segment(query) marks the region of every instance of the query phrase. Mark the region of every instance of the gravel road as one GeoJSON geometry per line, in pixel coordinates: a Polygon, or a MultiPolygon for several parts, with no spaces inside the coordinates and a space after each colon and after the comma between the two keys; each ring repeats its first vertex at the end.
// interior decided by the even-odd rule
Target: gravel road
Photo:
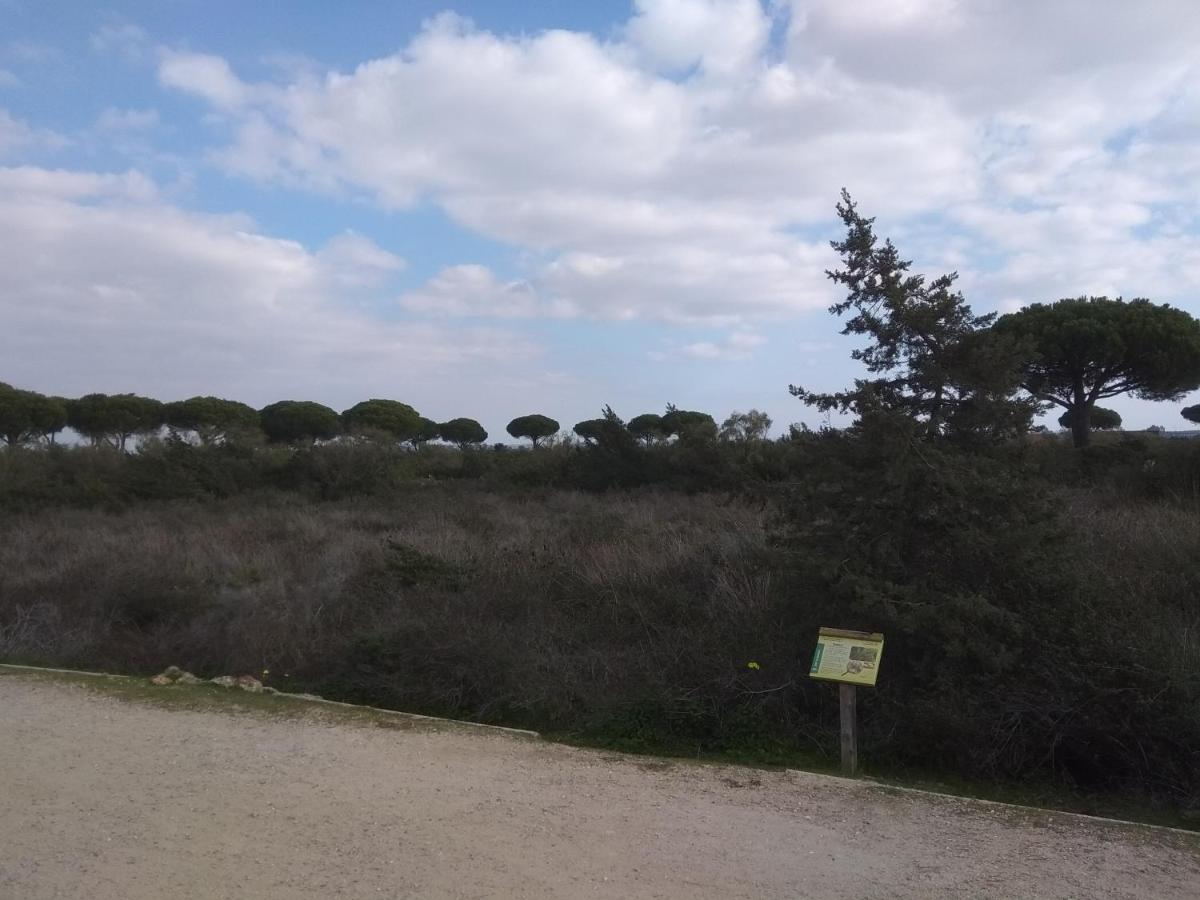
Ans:
{"type": "Polygon", "coordinates": [[[128,701],[42,676],[6,672],[0,679],[0,898],[108,900],[330,898],[829,898],[1188,898],[1200,897],[1200,842],[1193,835],[893,790],[809,774],[663,762],[566,747],[494,731],[383,718],[350,721],[326,707],[287,717],[265,711],[177,708],[128,701]]]}

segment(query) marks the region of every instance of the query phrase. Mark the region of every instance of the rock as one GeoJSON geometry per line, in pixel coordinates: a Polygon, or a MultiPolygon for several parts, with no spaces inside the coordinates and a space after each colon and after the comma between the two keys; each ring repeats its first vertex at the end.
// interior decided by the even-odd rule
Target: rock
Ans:
{"type": "Polygon", "coordinates": [[[177,677],[176,682],[180,684],[187,684],[191,685],[204,683],[204,680],[189,672],[184,671],[177,677]]]}
{"type": "Polygon", "coordinates": [[[264,690],[261,681],[251,676],[239,676],[235,681],[235,685],[239,688],[246,691],[254,693],[260,693],[264,690]]]}
{"type": "Polygon", "coordinates": [[[172,679],[165,674],[160,674],[152,677],[150,680],[151,683],[158,686],[163,686],[170,685],[173,683],[172,679]]]}
{"type": "Polygon", "coordinates": [[[223,675],[211,679],[211,683],[227,688],[231,688],[236,686],[237,680],[231,676],[223,675]]]}
{"type": "Polygon", "coordinates": [[[160,675],[172,680],[176,680],[186,673],[178,667],[173,665],[166,668],[160,675]]]}

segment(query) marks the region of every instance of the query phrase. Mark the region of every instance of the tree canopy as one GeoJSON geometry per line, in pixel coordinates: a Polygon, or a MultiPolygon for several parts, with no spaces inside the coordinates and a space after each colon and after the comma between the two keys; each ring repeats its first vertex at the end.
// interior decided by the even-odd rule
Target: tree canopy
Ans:
{"type": "Polygon", "coordinates": [[[475,420],[468,418],[456,418],[438,425],[439,437],[443,440],[457,445],[464,450],[467,446],[481,444],[487,440],[488,434],[481,424],[475,420]]]}
{"type": "Polygon", "coordinates": [[[627,424],[628,431],[637,438],[647,443],[667,437],[668,434],[663,425],[663,417],[653,413],[646,413],[634,417],[627,424]]]}
{"type": "Polygon", "coordinates": [[[662,427],[666,434],[676,436],[682,441],[701,441],[714,439],[719,432],[716,423],[711,415],[702,412],[678,409],[670,403],[661,421],[662,427]]]}
{"type": "Polygon", "coordinates": [[[765,439],[770,431],[772,421],[769,415],[754,408],[744,413],[734,411],[722,424],[720,431],[720,437],[724,440],[743,442],[748,441],[765,439]]]}
{"type": "Polygon", "coordinates": [[[165,424],[175,429],[195,432],[202,443],[210,444],[226,440],[235,432],[253,432],[260,428],[260,419],[258,411],[244,403],[210,396],[197,396],[184,400],[167,403],[164,408],[165,424]]]}
{"type": "Polygon", "coordinates": [[[560,425],[556,420],[540,414],[531,414],[515,418],[508,424],[506,429],[509,435],[515,438],[529,438],[535,448],[540,440],[554,435],[559,431],[560,425]]]}
{"type": "Polygon", "coordinates": [[[269,440],[276,443],[297,443],[331,439],[341,433],[341,422],[337,413],[328,407],[312,401],[297,401],[285,400],[268,405],[260,411],[261,425],[269,440]]]}
{"type": "Polygon", "coordinates": [[[129,439],[136,435],[156,432],[164,423],[164,405],[156,400],[132,394],[107,395],[102,393],[93,393],[68,402],[68,424],[77,432],[88,439],[95,445],[110,439],[116,447],[125,450],[129,439]]]}
{"type": "Polygon", "coordinates": [[[1175,400],[1200,386],[1200,322],[1184,311],[1141,298],[1128,301],[1098,297],[1066,298],[1051,304],[1033,304],[996,322],[995,331],[1026,343],[1030,353],[1023,366],[1022,386],[1033,398],[1073,411],[1072,428],[1075,446],[1087,445],[1092,411],[1099,400],[1128,393],[1145,400],[1175,400]]]}
{"type": "Polygon", "coordinates": [[[415,432],[408,440],[415,448],[427,442],[439,439],[440,435],[440,428],[438,423],[431,419],[419,415],[417,426],[415,432]]]}
{"type": "Polygon", "coordinates": [[[11,447],[43,437],[50,439],[66,425],[67,413],[65,402],[57,398],[48,397],[36,392],[16,388],[0,382],[0,438],[11,447]]]}
{"type": "Polygon", "coordinates": [[[1181,415],[1187,420],[1194,423],[1200,423],[1200,404],[1190,406],[1186,407],[1181,410],[1181,415]]]}
{"type": "MultiPolygon", "coordinates": [[[[1089,426],[1091,430],[1113,430],[1120,429],[1122,424],[1122,417],[1114,410],[1097,406],[1092,409],[1089,420],[1089,426]]],[[[1075,414],[1075,410],[1067,410],[1058,419],[1059,425],[1066,429],[1073,430],[1073,423],[1075,414]]]]}
{"type": "Polygon", "coordinates": [[[932,280],[910,272],[911,262],[902,259],[890,239],[880,245],[873,228],[873,220],[861,216],[845,189],[836,209],[847,230],[844,240],[830,242],[842,259],[843,268],[826,272],[829,278],[846,289],[845,299],[830,306],[831,314],[848,315],[841,333],[868,338],[866,345],[852,351],[851,357],[862,362],[872,377],[856,380],[854,389],[832,394],[817,394],[793,385],[790,392],[821,411],[837,410],[862,416],[868,412],[887,411],[905,415],[917,423],[916,434],[925,437],[949,437],[966,442],[1002,440],[1027,430],[1038,404],[1015,398],[1023,349],[1016,341],[989,333],[995,314],[975,315],[956,285],[957,273],[944,274],[932,280]]]}
{"type": "Polygon", "coordinates": [[[373,431],[386,433],[398,441],[409,441],[416,435],[421,426],[422,418],[415,409],[408,405],[398,401],[383,399],[370,399],[359,403],[343,412],[342,421],[347,430],[353,432],[373,431]]]}

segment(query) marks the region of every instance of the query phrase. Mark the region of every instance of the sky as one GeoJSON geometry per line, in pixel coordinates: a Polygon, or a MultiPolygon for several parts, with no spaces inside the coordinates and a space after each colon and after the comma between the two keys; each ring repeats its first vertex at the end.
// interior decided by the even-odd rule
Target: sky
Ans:
{"type": "MultiPolygon", "coordinates": [[[[828,241],[841,235],[834,207],[843,186],[921,273],[953,272],[976,313],[1082,295],[1143,296],[1200,314],[1200,8],[1194,0],[763,0],[305,2],[0,0],[0,381],[60,396],[131,391],[168,400],[209,393],[261,406],[279,399],[312,399],[341,410],[367,397],[401,399],[431,418],[476,417],[498,441],[509,418],[537,411],[569,426],[610,404],[624,418],[674,405],[715,415],[757,407],[785,425],[822,419],[787,394],[788,384],[835,391],[861,373],[828,306],[840,297],[823,272],[837,263],[828,241]]],[[[1127,427],[1187,427],[1178,412],[1179,404],[1113,400],[1127,427]]]]}

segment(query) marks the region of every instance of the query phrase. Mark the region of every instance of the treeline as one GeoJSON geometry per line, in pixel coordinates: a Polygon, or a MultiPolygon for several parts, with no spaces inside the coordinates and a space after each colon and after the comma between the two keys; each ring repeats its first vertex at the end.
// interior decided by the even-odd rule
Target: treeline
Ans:
{"type": "MultiPolygon", "coordinates": [[[[478,421],[463,416],[440,423],[420,415],[411,405],[391,399],[369,399],[340,412],[314,401],[278,401],[258,410],[241,402],[205,395],[167,403],[134,394],[92,393],[76,399],[48,396],[0,382],[0,437],[7,446],[55,446],[58,437],[68,426],[93,446],[107,445],[126,451],[133,439],[158,437],[164,428],[176,439],[193,437],[202,446],[263,440],[276,444],[307,445],[348,436],[378,439],[418,447],[436,439],[463,449],[485,443],[489,434],[478,421]]],[[[756,410],[732,413],[719,428],[710,414],[678,409],[669,403],[663,415],[646,413],[635,417],[626,425],[607,407],[602,417],[576,423],[572,431],[579,440],[591,444],[607,440],[614,426],[646,444],[673,439],[765,440],[772,424],[770,417],[756,410]]],[[[534,448],[560,433],[560,422],[540,413],[515,417],[505,428],[512,438],[529,440],[534,448]]]]}

